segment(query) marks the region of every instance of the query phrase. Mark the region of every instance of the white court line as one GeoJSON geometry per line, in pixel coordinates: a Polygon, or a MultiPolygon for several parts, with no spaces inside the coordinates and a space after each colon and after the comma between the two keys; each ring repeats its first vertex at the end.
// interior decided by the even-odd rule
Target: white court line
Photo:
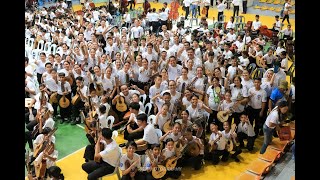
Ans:
{"type": "Polygon", "coordinates": [[[86,129],[84,127],[78,124],[76,124],[77,126],[83,129],[86,129]]]}
{"type": "Polygon", "coordinates": [[[55,162],[58,162],[76,153],[80,151],[86,147],[87,146],[85,146],[81,148],[76,151],[75,151],[72,153],[62,158],[55,162]]]}

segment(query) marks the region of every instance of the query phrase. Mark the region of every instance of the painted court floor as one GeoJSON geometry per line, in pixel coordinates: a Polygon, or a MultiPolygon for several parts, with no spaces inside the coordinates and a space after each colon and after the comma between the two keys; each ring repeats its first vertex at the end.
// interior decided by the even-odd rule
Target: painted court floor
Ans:
{"type": "MultiPolygon", "coordinates": [[[[89,144],[85,136],[85,132],[83,128],[83,124],[72,126],[69,124],[60,124],[60,121],[56,121],[56,125],[58,129],[55,134],[56,138],[56,147],[59,152],[58,160],[56,164],[61,168],[66,180],[83,180],[87,179],[87,175],[81,168],[81,166],[84,162],[83,153],[84,155],[85,146],[89,144]]],[[[255,147],[253,152],[249,152],[245,150],[238,156],[240,160],[238,163],[231,159],[226,162],[221,162],[217,165],[212,165],[212,163],[206,160],[204,167],[197,171],[190,168],[183,168],[181,179],[185,179],[200,180],[204,179],[227,180],[232,180],[241,173],[245,171],[247,166],[258,157],[260,147],[262,146],[263,137],[259,136],[255,142],[255,147]]],[[[260,20],[264,26],[266,24],[270,29],[274,21],[274,16],[260,16],[260,20]]],[[[254,20],[255,14],[244,14],[245,21],[254,20]]],[[[209,13],[209,19],[217,15],[217,10],[210,8],[209,13]]],[[[125,142],[122,135],[120,133],[116,140],[118,144],[125,142]]],[[[162,4],[158,3],[151,3],[151,7],[158,9],[162,7],[162,4]]],[[[226,19],[228,20],[232,14],[232,10],[225,10],[226,19]]],[[[116,175],[112,175],[102,179],[114,180],[117,179],[116,175]]],[[[293,30],[295,25],[294,19],[290,19],[293,30]]],[[[78,9],[80,5],[74,5],[74,10],[78,9]]],[[[179,10],[180,16],[183,12],[180,6],[179,10]]],[[[136,8],[141,7],[141,4],[137,4],[136,8]]],[[[288,23],[285,22],[285,28],[288,23]]]]}

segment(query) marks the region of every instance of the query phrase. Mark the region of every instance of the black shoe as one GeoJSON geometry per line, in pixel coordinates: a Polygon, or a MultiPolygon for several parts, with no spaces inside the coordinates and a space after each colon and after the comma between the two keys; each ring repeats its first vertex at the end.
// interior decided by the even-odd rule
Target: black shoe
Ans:
{"type": "Polygon", "coordinates": [[[244,144],[240,144],[239,146],[241,149],[244,148],[244,144]]]}
{"type": "Polygon", "coordinates": [[[126,143],[123,143],[118,146],[120,147],[125,147],[126,145],[126,143]]]}

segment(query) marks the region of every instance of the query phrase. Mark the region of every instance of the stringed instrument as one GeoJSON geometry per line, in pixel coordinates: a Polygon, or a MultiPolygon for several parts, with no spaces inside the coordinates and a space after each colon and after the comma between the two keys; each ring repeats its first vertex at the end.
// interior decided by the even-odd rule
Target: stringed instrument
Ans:
{"type": "MultiPolygon", "coordinates": [[[[48,140],[44,140],[44,141],[38,144],[34,149],[33,157],[34,155],[35,159],[42,151],[46,149],[46,148],[50,143],[52,141],[48,140]]],[[[58,128],[56,127],[51,131],[50,132],[47,136],[49,140],[50,138],[55,132],[58,128]]]]}
{"type": "Polygon", "coordinates": [[[209,143],[209,152],[212,152],[217,149],[218,145],[216,144],[218,140],[219,141],[222,136],[222,134],[219,134],[218,138],[214,140],[214,141],[210,143],[209,141],[208,145],[209,143]]]}
{"type": "Polygon", "coordinates": [[[161,178],[166,174],[167,170],[165,166],[161,165],[159,165],[157,161],[153,158],[153,156],[151,152],[153,150],[147,149],[149,150],[145,150],[147,151],[145,152],[147,156],[148,156],[151,161],[151,163],[155,163],[157,165],[154,167],[152,167],[152,176],[157,179],[160,179],[161,178]]]}
{"type": "MultiPolygon", "coordinates": [[[[234,139],[235,138],[229,137],[231,138],[227,141],[226,148],[228,152],[231,152],[233,150],[236,145],[236,143],[234,139]]],[[[234,123],[231,125],[231,131],[230,129],[231,133],[234,133],[236,130],[237,125],[234,123]]]]}
{"type": "MultiPolygon", "coordinates": [[[[47,167],[47,159],[42,156],[41,160],[38,165],[37,163],[35,166],[35,173],[37,178],[40,179],[44,178],[47,167]]],[[[43,152],[44,152],[49,155],[53,153],[54,151],[54,145],[51,141],[50,144],[47,145],[43,152]]]]}
{"type": "Polygon", "coordinates": [[[27,174],[28,180],[33,180],[33,178],[30,167],[29,162],[30,164],[30,160],[29,149],[27,152],[27,156],[25,164],[26,164],[27,172],[28,176],[27,174]]]}
{"type": "Polygon", "coordinates": [[[168,170],[171,170],[175,168],[177,164],[177,160],[181,158],[184,155],[186,147],[187,147],[187,145],[186,143],[183,147],[181,144],[181,148],[177,151],[176,149],[176,152],[179,152],[178,156],[173,156],[169,158],[165,161],[165,165],[168,170]]]}
{"type": "Polygon", "coordinates": [[[119,96],[116,101],[116,108],[119,112],[123,112],[127,111],[128,108],[125,102],[125,101],[124,97],[120,95],[119,84],[118,86],[119,82],[118,78],[116,78],[117,86],[117,94],[119,94],[119,96]]]}
{"type": "MultiPolygon", "coordinates": [[[[96,87],[96,94],[99,96],[103,95],[104,90],[102,84],[103,83],[99,83],[98,84],[96,75],[94,75],[94,80],[93,80],[96,87]]],[[[103,72],[102,75],[103,77],[103,72]]]]}
{"type": "Polygon", "coordinates": [[[58,103],[57,94],[57,92],[53,92],[55,93],[52,93],[49,100],[50,104],[56,103],[54,104],[58,103]]]}
{"type": "Polygon", "coordinates": [[[81,99],[81,98],[78,90],[77,90],[75,95],[72,99],[71,102],[74,106],[75,105],[82,100],[81,99]]]}
{"type": "Polygon", "coordinates": [[[36,119],[38,122],[36,126],[34,128],[31,134],[31,136],[35,138],[37,134],[41,133],[42,131],[43,124],[44,124],[46,120],[45,121],[43,117],[44,115],[45,114],[49,112],[49,110],[48,110],[42,114],[41,111],[41,107],[39,111],[40,113],[37,114],[36,119]]]}
{"type": "Polygon", "coordinates": [[[199,155],[200,153],[200,148],[197,142],[193,141],[192,142],[188,142],[187,145],[186,149],[187,148],[186,154],[190,156],[195,157],[199,155]]]}
{"type": "MultiPolygon", "coordinates": [[[[60,107],[65,108],[69,107],[70,104],[70,100],[68,98],[67,99],[65,95],[62,95],[61,99],[60,97],[59,103],[60,107]]],[[[64,82],[62,83],[61,81],[61,88],[62,92],[65,92],[64,82]]]]}
{"type": "MultiPolygon", "coordinates": [[[[104,150],[104,143],[100,142],[96,142],[98,141],[98,135],[101,131],[99,119],[99,117],[96,122],[96,126],[95,130],[96,128],[95,135],[95,141],[96,143],[100,143],[100,152],[104,150]]],[[[98,157],[94,156],[94,161],[100,163],[101,161],[101,157],[98,157]]],[[[111,123],[109,120],[108,124],[110,127],[110,123],[111,123]]]]}
{"type": "MultiPolygon", "coordinates": [[[[125,162],[125,169],[128,169],[131,165],[130,161],[127,159],[125,162]]],[[[135,167],[131,169],[131,173],[136,173],[138,169],[135,167]]],[[[134,180],[134,177],[131,177],[131,180],[134,180]]]]}
{"type": "Polygon", "coordinates": [[[217,113],[217,117],[219,121],[223,123],[224,122],[228,121],[229,116],[229,112],[227,111],[220,111],[217,113]]]}
{"type": "Polygon", "coordinates": [[[262,57],[258,56],[256,58],[256,62],[257,66],[258,66],[262,68],[267,68],[266,62],[264,61],[262,57]]]}

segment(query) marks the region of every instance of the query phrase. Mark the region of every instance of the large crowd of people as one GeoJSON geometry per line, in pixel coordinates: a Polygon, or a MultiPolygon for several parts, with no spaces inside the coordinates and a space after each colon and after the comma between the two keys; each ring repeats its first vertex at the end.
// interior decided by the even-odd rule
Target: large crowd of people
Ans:
{"type": "MultiPolygon", "coordinates": [[[[202,18],[199,29],[185,29],[183,22],[178,22],[177,27],[172,27],[169,15],[171,4],[164,3],[162,8],[158,9],[144,3],[144,11],[135,18],[130,17],[129,9],[135,8],[135,1],[116,1],[108,6],[95,7],[88,1],[82,1],[83,7],[81,11],[74,12],[69,1],[58,0],[54,6],[38,8],[29,2],[25,14],[25,31],[26,45],[25,68],[25,121],[26,125],[25,142],[32,153],[28,159],[29,179],[49,176],[53,179],[64,179],[60,169],[54,165],[58,157],[58,151],[54,145],[56,141],[54,134],[57,123],[84,124],[89,144],[86,148],[82,168],[91,180],[113,173],[118,166],[122,173],[122,179],[153,179],[180,178],[182,167],[191,166],[198,171],[204,164],[204,160],[210,160],[214,164],[231,159],[240,163],[238,155],[260,147],[255,147],[255,139],[260,136],[264,136],[264,143],[259,153],[264,153],[273,136],[277,137],[277,131],[285,120],[294,120],[295,78],[290,83],[285,78],[289,69],[288,60],[294,60],[294,43],[293,34],[290,24],[283,30],[278,16],[275,17],[274,27],[270,30],[276,34],[283,32],[283,38],[266,36],[259,30],[263,24],[257,14],[252,23],[247,25],[242,29],[237,28],[233,17],[223,25],[208,29],[207,14],[202,18]],[[127,142],[121,144],[116,144],[114,131],[118,131],[127,142]],[[120,16],[120,25],[113,25],[115,16],[120,16]],[[270,41],[272,45],[265,51],[265,47],[270,41]],[[121,153],[121,148],[126,148],[126,153],[121,153]]],[[[193,16],[197,11],[195,5],[203,1],[193,0],[189,3],[193,16]]],[[[184,2],[186,14],[186,20],[189,12],[188,2],[184,2]]],[[[204,1],[205,6],[215,6],[214,2],[204,1]]]]}

